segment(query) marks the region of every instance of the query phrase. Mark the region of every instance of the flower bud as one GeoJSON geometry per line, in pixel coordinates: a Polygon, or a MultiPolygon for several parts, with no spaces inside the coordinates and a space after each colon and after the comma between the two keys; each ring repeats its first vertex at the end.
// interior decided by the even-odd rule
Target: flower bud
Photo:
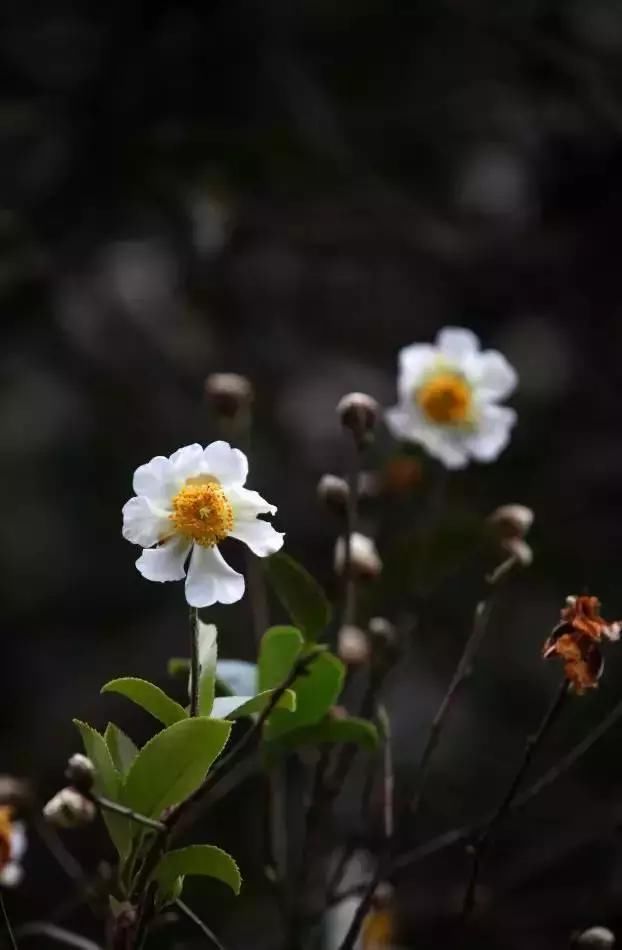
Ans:
{"type": "Polygon", "coordinates": [[[395,663],[399,655],[399,645],[397,632],[393,624],[383,617],[374,617],[369,620],[368,627],[372,645],[372,654],[374,665],[385,670],[395,663]]]}
{"type": "Polygon", "coordinates": [[[230,419],[236,417],[241,410],[246,409],[253,401],[253,390],[251,382],[247,377],[233,373],[213,373],[208,376],[205,382],[205,393],[217,413],[222,416],[230,419]]]}
{"type": "Polygon", "coordinates": [[[343,426],[351,431],[358,446],[362,447],[369,442],[373,436],[373,432],[379,413],[379,406],[375,399],[367,394],[355,392],[344,395],[337,405],[337,411],[343,426]]]}
{"type": "Polygon", "coordinates": [[[337,647],[337,654],[346,666],[354,667],[363,665],[367,663],[370,657],[370,647],[368,639],[364,631],[354,625],[343,625],[338,632],[337,647]]]}
{"type": "Polygon", "coordinates": [[[70,757],[65,773],[65,776],[73,788],[85,793],[90,791],[93,785],[96,771],[93,763],[90,758],[80,753],[76,753],[70,757]]]}
{"type": "MultiPolygon", "coordinates": [[[[375,578],[382,572],[382,563],[373,539],[354,531],[350,537],[350,568],[353,576],[363,580],[370,580],[375,578]]],[[[335,572],[339,575],[343,575],[346,568],[346,545],[345,538],[341,537],[336,541],[334,562],[335,572]]]]}
{"type": "Polygon", "coordinates": [[[575,946],[588,950],[609,950],[615,946],[615,939],[614,935],[609,929],[599,926],[595,926],[584,931],[576,936],[573,942],[575,946]]]}
{"type": "Polygon", "coordinates": [[[519,504],[509,504],[498,507],[489,517],[489,523],[501,540],[524,538],[531,528],[534,520],[534,513],[530,508],[519,504]]]}
{"type": "Polygon", "coordinates": [[[317,487],[317,494],[320,501],[333,510],[341,514],[346,510],[349,496],[349,486],[345,480],[332,474],[327,473],[321,477],[317,487]]]}
{"type": "Polygon", "coordinates": [[[76,828],[88,824],[93,821],[96,812],[95,805],[89,799],[73,788],[67,787],[59,791],[44,807],[43,814],[50,823],[61,828],[76,828]]]}
{"type": "Polygon", "coordinates": [[[29,811],[33,804],[33,793],[30,784],[26,781],[10,775],[0,775],[0,807],[10,807],[12,811],[15,815],[19,815],[29,811]]]}
{"type": "Polygon", "coordinates": [[[381,881],[377,886],[373,896],[373,903],[376,908],[381,908],[389,906],[393,903],[394,897],[394,888],[388,881],[381,881]]]}

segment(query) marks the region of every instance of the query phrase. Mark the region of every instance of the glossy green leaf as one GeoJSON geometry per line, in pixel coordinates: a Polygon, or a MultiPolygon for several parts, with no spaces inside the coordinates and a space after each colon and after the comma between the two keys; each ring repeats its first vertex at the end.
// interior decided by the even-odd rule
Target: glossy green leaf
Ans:
{"type": "MultiPolygon", "coordinates": [[[[87,756],[91,759],[95,767],[96,773],[94,783],[94,791],[116,802],[123,802],[121,774],[116,769],[104,737],[89,725],[78,720],[73,720],[81,735],[87,756]]],[[[125,818],[109,813],[104,813],[103,818],[111,838],[122,860],[128,856],[132,838],[132,831],[130,822],[125,818]]]]}
{"type": "Polygon", "coordinates": [[[297,628],[289,626],[275,626],[268,629],[262,638],[260,644],[258,666],[258,688],[260,692],[276,688],[282,684],[292,668],[304,645],[303,636],[297,628]]]}
{"type": "Polygon", "coordinates": [[[170,891],[179,877],[190,875],[199,875],[213,877],[225,883],[238,895],[241,885],[241,877],[237,864],[229,854],[221,849],[210,845],[193,845],[182,849],[171,851],[164,855],[157,866],[153,876],[163,891],[170,891]]]}
{"type": "MultiPolygon", "coordinates": [[[[238,719],[262,712],[270,702],[274,690],[268,690],[253,696],[234,696],[218,697],[214,700],[212,714],[215,718],[224,719],[238,719]]],[[[276,708],[292,711],[296,709],[296,693],[291,689],[287,689],[279,699],[276,708]]]]}
{"type": "Polygon", "coordinates": [[[169,697],[161,688],[150,682],[139,678],[125,677],[110,681],[101,688],[101,693],[117,693],[126,697],[144,709],[166,726],[171,725],[188,717],[187,713],[181,705],[169,697]]]}
{"type": "Polygon", "coordinates": [[[109,721],[104,734],[104,738],[108,747],[109,752],[116,769],[124,777],[137,755],[139,750],[132,740],[118,727],[113,723],[109,721]]]}
{"type": "Polygon", "coordinates": [[[205,624],[197,619],[198,652],[199,664],[199,698],[198,709],[200,715],[209,716],[214,702],[217,658],[217,627],[213,624],[205,624]]]}
{"type": "Polygon", "coordinates": [[[339,659],[330,653],[322,653],[309,666],[306,674],[299,677],[292,686],[296,694],[296,708],[294,712],[286,713],[277,708],[270,716],[266,731],[266,738],[272,739],[301,727],[312,725],[319,722],[336,702],[342,689],[345,672],[345,667],[339,659]]]}
{"type": "Polygon", "coordinates": [[[331,620],[332,610],[326,595],[315,579],[294,559],[283,552],[279,552],[262,561],[268,580],[284,608],[295,625],[300,628],[306,640],[314,642],[324,632],[331,620]]]}
{"type": "Polygon", "coordinates": [[[180,802],[193,792],[202,782],[210,766],[226,744],[231,727],[230,723],[204,717],[196,717],[177,722],[156,735],[142,748],[127,775],[125,787],[125,802],[137,811],[150,817],[158,817],[164,809],[180,802]]]}
{"type": "Polygon", "coordinates": [[[302,727],[286,733],[279,737],[279,743],[289,748],[305,745],[312,745],[346,743],[354,743],[371,751],[377,747],[379,739],[377,727],[368,720],[357,717],[349,717],[342,719],[334,719],[330,717],[326,717],[316,724],[302,727]]]}

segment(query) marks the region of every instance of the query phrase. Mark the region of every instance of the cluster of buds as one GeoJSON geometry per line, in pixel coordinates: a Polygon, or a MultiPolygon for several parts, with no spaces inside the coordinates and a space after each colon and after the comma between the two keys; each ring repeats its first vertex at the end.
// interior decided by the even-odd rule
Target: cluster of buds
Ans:
{"type": "Polygon", "coordinates": [[[77,753],[69,759],[65,773],[66,777],[70,784],[58,792],[48,801],[43,810],[43,814],[47,821],[58,827],[67,829],[80,827],[91,823],[95,817],[96,811],[95,805],[90,796],[95,778],[95,768],[93,763],[87,756],[77,753]]]}
{"type": "Polygon", "coordinates": [[[530,508],[520,504],[508,504],[499,507],[490,515],[488,522],[502,550],[523,567],[529,566],[533,560],[533,551],[525,539],[533,524],[534,514],[530,508]]]}
{"type": "Polygon", "coordinates": [[[584,595],[567,597],[566,605],[561,612],[561,621],[554,629],[544,644],[543,657],[559,656],[564,662],[565,675],[575,693],[580,695],[590,688],[595,688],[602,674],[604,662],[600,645],[603,641],[618,641],[622,627],[620,622],[609,623],[600,615],[601,603],[597,597],[584,595]]]}
{"type": "Polygon", "coordinates": [[[337,646],[337,652],[341,660],[349,667],[356,667],[370,665],[375,674],[383,677],[398,659],[399,653],[396,628],[384,617],[374,617],[369,620],[367,632],[358,626],[350,624],[342,626],[338,633],[337,646]]]}

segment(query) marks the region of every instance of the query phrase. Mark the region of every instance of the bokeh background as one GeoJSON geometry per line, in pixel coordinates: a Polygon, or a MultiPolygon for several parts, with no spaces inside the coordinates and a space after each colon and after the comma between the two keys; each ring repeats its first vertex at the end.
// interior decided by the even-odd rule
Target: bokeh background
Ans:
{"type": "MultiPolygon", "coordinates": [[[[315,502],[315,484],[323,471],[341,472],[349,459],[333,406],[351,388],[369,392],[387,406],[394,398],[397,350],[406,343],[430,340],[444,324],[467,325],[514,362],[522,380],[514,403],[521,417],[511,445],[498,462],[452,475],[446,494],[447,560],[423,599],[417,558],[405,566],[406,594],[395,594],[396,559],[368,602],[410,630],[402,669],[388,687],[399,774],[408,776],[467,632],[485,566],[480,552],[451,539],[451,524],[469,525],[503,502],[518,501],[535,508],[534,565],[507,589],[474,677],[454,713],[438,758],[422,828],[403,830],[403,847],[494,806],[556,682],[558,670],[539,661],[540,646],[568,593],[588,590],[602,596],[606,616],[622,615],[618,553],[622,535],[620,215],[622,211],[622,6],[614,0],[332,0],[250,0],[85,4],[7,0],[0,15],[0,285],[4,335],[0,354],[1,564],[4,657],[0,667],[1,769],[32,777],[46,796],[61,784],[64,758],[78,747],[72,715],[103,726],[110,716],[140,739],[150,727],[120,700],[98,696],[101,684],[118,673],[142,674],[165,684],[166,658],[185,650],[185,614],[180,586],[146,584],[133,567],[136,552],[120,537],[120,513],[136,466],[154,455],[217,435],[202,392],[207,372],[247,372],[257,389],[252,484],[277,504],[290,549],[336,593],[331,566],[336,523],[315,502]],[[405,622],[425,600],[417,625],[405,622]]],[[[485,877],[495,883],[495,903],[474,939],[478,947],[563,948],[575,929],[597,923],[622,926],[619,729],[501,835],[485,877]]],[[[233,946],[269,946],[270,897],[260,879],[251,787],[214,818],[220,840],[238,855],[250,887],[238,904],[214,889],[210,913],[233,946]]],[[[404,946],[459,946],[445,922],[468,862],[456,849],[400,878],[398,889],[404,946]]],[[[615,702],[622,682],[622,661],[611,649],[601,689],[573,705],[541,759],[544,768],[615,702]]],[[[23,889],[9,900],[16,919],[49,915],[68,888],[50,859],[34,844],[23,889]]],[[[425,462],[410,494],[369,504],[364,515],[375,528],[383,511],[393,526],[416,519],[439,473],[425,462]]],[[[246,603],[215,612],[224,655],[250,657],[246,603]]],[[[97,864],[96,842],[76,835],[68,841],[89,868],[97,864]]],[[[383,466],[392,447],[383,434],[371,462],[383,466]]]]}

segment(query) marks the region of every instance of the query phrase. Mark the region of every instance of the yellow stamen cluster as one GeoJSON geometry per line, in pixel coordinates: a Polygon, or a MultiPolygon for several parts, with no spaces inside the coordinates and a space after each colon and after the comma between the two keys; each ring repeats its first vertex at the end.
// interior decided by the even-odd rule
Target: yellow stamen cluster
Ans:
{"type": "Polygon", "coordinates": [[[449,371],[441,371],[429,377],[415,392],[415,398],[424,413],[429,420],[437,424],[446,424],[457,425],[467,423],[471,420],[472,398],[471,389],[462,375],[449,371]]]}
{"type": "Polygon", "coordinates": [[[11,856],[12,817],[12,808],[3,805],[0,809],[0,870],[8,864],[11,856]]]}
{"type": "Polygon", "coordinates": [[[211,476],[200,476],[188,480],[184,486],[174,497],[172,501],[173,513],[169,516],[178,533],[204,547],[212,547],[228,536],[233,526],[233,513],[232,508],[219,482],[211,476]]]}

